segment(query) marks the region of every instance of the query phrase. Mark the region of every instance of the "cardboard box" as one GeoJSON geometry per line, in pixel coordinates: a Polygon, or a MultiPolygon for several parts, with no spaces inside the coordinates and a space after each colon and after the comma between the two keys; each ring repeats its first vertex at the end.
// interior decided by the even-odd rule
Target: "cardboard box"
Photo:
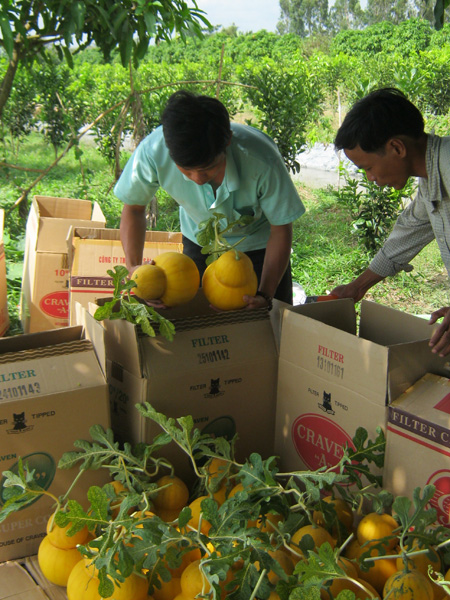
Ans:
{"type": "Polygon", "coordinates": [[[20,312],[20,318],[25,333],[44,331],[69,325],[69,294],[68,285],[69,275],[67,237],[71,226],[90,226],[98,228],[105,227],[105,218],[98,204],[79,199],[39,196],[34,196],[26,225],[26,238],[20,312]]]}
{"type": "MultiPolygon", "coordinates": [[[[29,334],[0,339],[0,458],[2,471],[15,471],[18,467],[19,457],[35,469],[41,486],[55,496],[65,493],[78,471],[78,466],[70,470],[57,469],[58,462],[64,452],[75,450],[73,442],[78,439],[90,439],[89,428],[96,423],[106,428],[110,426],[108,390],[104,374],[100,367],[92,343],[86,339],[81,327],[68,327],[43,333],[29,334]]],[[[46,523],[53,508],[53,499],[43,494],[34,503],[8,516],[0,525],[0,561],[36,554],[40,540],[45,534],[46,523]]],[[[86,493],[91,484],[103,485],[107,480],[107,474],[96,470],[82,475],[70,497],[86,505],[86,493]]],[[[0,481],[0,506],[4,503],[7,495],[3,477],[0,481]]]]}
{"type": "Polygon", "coordinates": [[[352,439],[358,427],[364,427],[372,440],[376,438],[376,426],[386,427],[387,405],[434,365],[443,365],[444,360],[431,353],[427,341],[433,330],[425,320],[367,301],[362,301],[358,336],[354,303],[351,299],[296,306],[283,312],[278,382],[275,450],[284,471],[330,467],[336,464],[342,456],[344,445],[352,446],[352,439]]]}
{"type": "Polygon", "coordinates": [[[9,328],[10,323],[9,322],[7,295],[6,263],[6,260],[3,238],[4,220],[4,210],[0,208],[0,337],[4,335],[9,328]]]}
{"type": "MultiPolygon", "coordinates": [[[[164,315],[175,323],[175,339],[171,343],[158,334],[155,338],[143,336],[134,325],[123,320],[104,321],[108,381],[110,391],[112,427],[119,439],[132,443],[151,442],[156,434],[161,433],[160,427],[148,419],[142,417],[135,407],[137,403],[148,402],[158,411],[169,417],[177,418],[191,414],[196,426],[204,432],[229,438],[238,433],[237,451],[239,459],[245,459],[252,452],[259,452],[264,458],[273,455],[274,430],[278,357],[272,328],[267,310],[218,312],[211,309],[200,290],[195,299],[184,305],[165,310],[164,315]]],[[[187,479],[193,474],[189,458],[178,450],[173,442],[164,448],[161,454],[172,461],[178,473],[187,479]]]]}
{"type": "MultiPolygon", "coordinates": [[[[100,228],[101,229],[74,227],[69,233],[68,245],[70,276],[70,301],[69,306],[70,322],[73,326],[76,322],[74,311],[75,303],[79,303],[86,308],[100,298],[113,293],[113,285],[112,278],[107,274],[107,270],[112,269],[117,265],[125,265],[125,257],[120,238],[120,230],[100,228]]],[[[144,253],[144,262],[150,262],[155,256],[168,251],[182,252],[183,248],[181,233],[173,232],[148,231],[145,236],[144,253]]]]}
{"type": "Polygon", "coordinates": [[[397,496],[406,496],[412,500],[413,490],[417,487],[423,489],[425,485],[432,484],[436,487],[436,492],[430,502],[431,506],[436,509],[439,523],[445,526],[450,527],[450,383],[448,370],[444,369],[447,373],[447,377],[434,373],[427,373],[408,389],[389,406],[384,487],[397,496]]]}

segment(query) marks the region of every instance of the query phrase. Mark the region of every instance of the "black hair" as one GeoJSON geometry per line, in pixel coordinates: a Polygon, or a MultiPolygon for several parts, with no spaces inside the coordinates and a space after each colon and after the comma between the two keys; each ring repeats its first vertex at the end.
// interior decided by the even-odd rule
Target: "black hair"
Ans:
{"type": "Polygon", "coordinates": [[[401,91],[395,88],[382,88],[372,92],[355,103],[346,116],[336,135],[334,142],[336,150],[353,149],[358,145],[364,152],[381,152],[390,138],[401,135],[410,137],[417,140],[424,134],[424,119],[418,108],[412,103],[407,98],[401,91]]]}
{"type": "Polygon", "coordinates": [[[230,118],[227,109],[218,99],[202,95],[197,95],[181,89],[170,96],[162,115],[162,122],[164,138],[171,158],[179,166],[189,168],[206,166],[212,163],[227,147],[231,138],[230,118]]]}

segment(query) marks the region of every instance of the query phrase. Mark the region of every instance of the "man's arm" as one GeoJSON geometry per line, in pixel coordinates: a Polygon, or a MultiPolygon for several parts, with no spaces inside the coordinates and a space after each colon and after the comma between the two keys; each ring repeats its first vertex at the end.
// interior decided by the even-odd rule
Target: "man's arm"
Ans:
{"type": "MultiPolygon", "coordinates": [[[[292,244],[292,223],[280,226],[271,226],[269,239],[267,245],[260,283],[258,289],[269,297],[273,297],[289,263],[292,244]]],[[[267,301],[261,296],[247,296],[248,308],[259,308],[267,305],[267,301]]]]}
{"type": "Polygon", "coordinates": [[[120,229],[120,236],[125,255],[127,268],[131,274],[137,266],[142,265],[146,228],[146,223],[145,206],[137,205],[130,205],[124,204],[121,216],[120,229]]]}
{"type": "Polygon", "coordinates": [[[338,286],[329,293],[336,296],[339,298],[351,298],[356,302],[362,299],[368,290],[379,282],[385,278],[368,269],[367,268],[364,272],[351,282],[347,284],[338,286]]]}

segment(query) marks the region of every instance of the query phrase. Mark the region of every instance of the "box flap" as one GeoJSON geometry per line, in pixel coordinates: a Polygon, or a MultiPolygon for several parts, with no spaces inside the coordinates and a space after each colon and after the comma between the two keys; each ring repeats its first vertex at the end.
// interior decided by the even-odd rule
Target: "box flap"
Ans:
{"type": "Polygon", "coordinates": [[[372,301],[361,300],[361,310],[359,335],[365,339],[387,346],[425,339],[429,339],[433,332],[434,328],[428,324],[427,320],[404,312],[387,307],[372,301]]]}
{"type": "Polygon", "coordinates": [[[106,378],[106,356],[104,336],[105,336],[105,329],[100,322],[95,319],[88,311],[85,307],[83,307],[80,303],[76,302],[74,306],[74,319],[75,323],[83,327],[86,338],[92,342],[99,364],[106,378]]]}
{"type": "Polygon", "coordinates": [[[70,342],[38,348],[0,354],[0,401],[21,400],[25,398],[34,398],[45,395],[104,385],[105,381],[97,360],[92,344],[89,340],[79,340],[70,342]]]}
{"type": "MultiPolygon", "coordinates": [[[[325,380],[337,385],[355,389],[363,396],[375,403],[384,405],[386,401],[386,375],[380,378],[380,373],[387,374],[388,350],[333,326],[313,319],[296,311],[285,310],[283,316],[280,355],[280,362],[285,361],[292,364],[301,369],[321,377],[325,380]]],[[[322,304],[335,304],[337,309],[338,300],[322,304]]],[[[313,309],[317,305],[310,305],[313,309]]]]}
{"type": "Polygon", "coordinates": [[[389,348],[389,369],[388,396],[389,402],[394,401],[420,378],[428,372],[447,377],[450,377],[450,367],[448,361],[448,357],[441,357],[431,352],[427,339],[400,345],[394,345],[389,348]]]}
{"type": "Polygon", "coordinates": [[[14,597],[18,600],[21,594],[34,589],[37,587],[34,581],[28,572],[17,562],[7,562],[3,563],[0,563],[0,600],[6,600],[14,597]]]}
{"type": "Polygon", "coordinates": [[[67,244],[66,239],[71,226],[85,226],[89,224],[96,228],[104,227],[106,220],[98,204],[90,201],[78,199],[41,196],[34,196],[31,211],[36,215],[38,220],[36,250],[40,252],[67,253],[67,244]]]}
{"type": "Polygon", "coordinates": [[[105,331],[104,342],[107,359],[120,365],[131,374],[138,377],[142,377],[143,370],[139,344],[137,327],[127,321],[120,319],[112,320],[106,319],[102,321],[105,331]]]}
{"type": "Polygon", "coordinates": [[[449,434],[450,428],[450,381],[447,377],[443,377],[431,373],[427,373],[392,403],[389,413],[389,421],[402,429],[412,432],[416,435],[428,438],[432,442],[444,445],[450,449],[450,438],[449,434]]]}
{"type": "Polygon", "coordinates": [[[40,332],[25,334],[3,338],[0,339],[0,355],[9,352],[15,352],[59,344],[83,339],[82,330],[82,326],[73,326],[40,332]]]}
{"type": "Polygon", "coordinates": [[[297,305],[289,309],[296,313],[304,315],[312,319],[317,320],[330,326],[352,334],[356,334],[356,315],[354,301],[350,299],[332,300],[331,301],[297,305]]]}

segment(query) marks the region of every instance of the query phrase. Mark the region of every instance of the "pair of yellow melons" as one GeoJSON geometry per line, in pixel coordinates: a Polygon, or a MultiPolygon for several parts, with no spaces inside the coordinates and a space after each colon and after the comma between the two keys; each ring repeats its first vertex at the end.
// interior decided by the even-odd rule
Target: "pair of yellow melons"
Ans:
{"type": "MultiPolygon", "coordinates": [[[[200,277],[198,269],[195,263],[189,256],[176,252],[166,252],[155,257],[154,264],[141,265],[133,272],[132,277],[136,284],[134,291],[136,295],[146,301],[157,300],[168,306],[176,306],[187,302],[194,298],[200,286],[200,277]]],[[[215,307],[222,310],[232,310],[244,307],[243,295],[252,295],[256,293],[258,285],[257,277],[250,259],[246,254],[235,250],[228,250],[206,268],[202,280],[202,286],[205,297],[215,307]]]]}

